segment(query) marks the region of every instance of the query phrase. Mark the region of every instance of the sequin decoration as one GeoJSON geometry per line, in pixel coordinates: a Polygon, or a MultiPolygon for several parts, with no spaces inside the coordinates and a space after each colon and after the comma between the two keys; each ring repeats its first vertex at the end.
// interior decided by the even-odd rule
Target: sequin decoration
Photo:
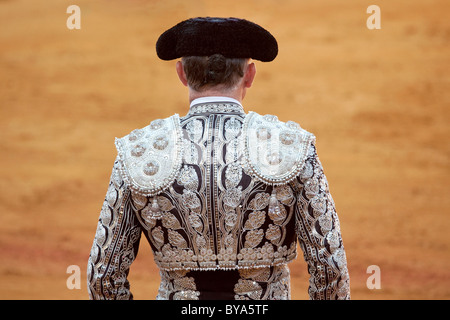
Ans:
{"type": "Polygon", "coordinates": [[[163,150],[168,146],[169,142],[165,136],[160,136],[156,138],[153,143],[153,147],[158,150],[163,150]]]}
{"type": "Polygon", "coordinates": [[[147,162],[144,166],[143,171],[146,175],[151,176],[155,175],[158,171],[160,167],[159,163],[155,160],[154,160],[147,162]]]}

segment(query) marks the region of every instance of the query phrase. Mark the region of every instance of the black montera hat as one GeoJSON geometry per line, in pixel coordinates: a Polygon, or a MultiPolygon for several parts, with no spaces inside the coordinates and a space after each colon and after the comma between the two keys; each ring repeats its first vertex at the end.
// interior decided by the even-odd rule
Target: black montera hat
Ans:
{"type": "Polygon", "coordinates": [[[198,17],[186,20],[181,22],[164,32],[159,38],[156,44],[156,49],[158,57],[163,60],[171,60],[187,56],[209,56],[215,54],[221,54],[226,57],[231,58],[250,58],[266,62],[274,60],[278,53],[278,47],[276,39],[266,30],[260,26],[247,20],[235,18],[198,17]]]}

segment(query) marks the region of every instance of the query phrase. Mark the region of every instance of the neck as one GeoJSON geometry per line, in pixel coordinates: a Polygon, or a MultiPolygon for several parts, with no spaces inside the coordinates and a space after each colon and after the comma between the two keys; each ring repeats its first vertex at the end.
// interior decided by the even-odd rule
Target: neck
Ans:
{"type": "Polygon", "coordinates": [[[232,98],[242,103],[242,101],[246,93],[239,90],[232,90],[228,91],[220,90],[209,89],[201,92],[196,91],[189,88],[189,102],[191,102],[196,99],[198,98],[214,96],[219,96],[232,98]]]}

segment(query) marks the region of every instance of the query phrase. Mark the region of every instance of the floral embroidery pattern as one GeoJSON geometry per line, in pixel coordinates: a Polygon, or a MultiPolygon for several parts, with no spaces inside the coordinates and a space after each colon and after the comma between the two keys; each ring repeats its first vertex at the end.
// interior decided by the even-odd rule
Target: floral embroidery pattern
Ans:
{"type": "Polygon", "coordinates": [[[201,296],[192,277],[187,276],[189,270],[239,270],[240,278],[234,287],[235,299],[290,299],[288,262],[297,256],[297,240],[302,248],[310,275],[309,295],[313,299],[350,299],[348,270],[338,218],[323,170],[315,149],[313,137],[293,122],[282,123],[273,116],[246,115],[238,106],[230,104],[196,106],[176,125],[173,118],[153,121],[147,128],[133,131],[118,143],[119,153],[129,147],[116,161],[103,205],[88,265],[88,286],[91,299],[132,299],[127,278],[129,268],[135,258],[142,231],[153,249],[155,261],[161,272],[161,284],[157,299],[197,299],[201,296]],[[172,127],[176,135],[163,135],[163,129],[172,127]],[[249,154],[248,143],[253,138],[256,148],[249,154]],[[136,181],[149,182],[150,186],[137,187],[136,181]],[[246,139],[249,132],[255,133],[250,140],[246,139]],[[164,177],[163,184],[159,184],[157,177],[164,177]],[[157,217],[154,212],[155,205],[159,209],[157,217]],[[301,157],[294,156],[299,152],[301,157]]]}
{"type": "Polygon", "coordinates": [[[239,270],[240,278],[234,287],[235,297],[236,300],[290,300],[290,275],[289,268],[285,265],[280,266],[263,268],[252,268],[239,270]]]}

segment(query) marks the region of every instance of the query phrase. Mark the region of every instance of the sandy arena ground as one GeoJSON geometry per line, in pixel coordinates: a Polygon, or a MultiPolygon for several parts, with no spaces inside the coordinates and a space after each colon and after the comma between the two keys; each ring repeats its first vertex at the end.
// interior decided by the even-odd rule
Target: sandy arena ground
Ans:
{"type": "MultiPolygon", "coordinates": [[[[449,195],[450,35],[449,2],[445,0],[339,0],[300,1],[296,0],[209,1],[79,0],[74,2],[81,7],[81,30],[69,30],[66,26],[68,1],[54,0],[38,1],[0,0],[0,148],[0,299],[87,299],[85,270],[98,219],[115,155],[114,140],[135,128],[146,126],[152,119],[188,112],[187,93],[175,74],[175,62],[163,62],[156,57],[154,45],[160,33],[180,21],[193,16],[238,16],[257,22],[270,30],[278,38],[280,53],[273,63],[257,63],[258,76],[244,103],[246,110],[277,114],[282,121],[294,120],[317,135],[317,145],[340,217],[349,266],[353,299],[450,299],[449,195]],[[368,30],[366,7],[375,3],[381,7],[381,30],[368,30]],[[66,285],[68,265],[78,265],[81,269],[81,289],[69,290],[66,285]],[[369,290],[366,285],[369,265],[378,265],[381,271],[381,289],[369,290]]],[[[143,241],[129,278],[135,299],[155,299],[159,276],[147,243],[143,241]]],[[[307,299],[307,270],[301,255],[292,265],[292,299],[307,299]]]]}

